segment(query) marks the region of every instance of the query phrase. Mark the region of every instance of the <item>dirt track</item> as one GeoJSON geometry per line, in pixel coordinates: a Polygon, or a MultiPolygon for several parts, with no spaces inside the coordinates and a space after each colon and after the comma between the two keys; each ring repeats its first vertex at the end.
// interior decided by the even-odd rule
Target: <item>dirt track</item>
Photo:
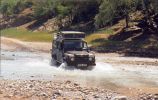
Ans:
{"type": "MultiPolygon", "coordinates": [[[[158,82],[156,77],[158,70],[158,59],[150,58],[129,57],[125,57],[121,55],[113,53],[114,54],[102,54],[96,53],[98,65],[95,67],[99,67],[91,71],[80,71],[76,70],[72,71],[66,71],[62,69],[54,68],[53,69],[49,66],[47,61],[43,64],[41,59],[50,59],[49,52],[51,47],[51,43],[42,43],[24,42],[14,39],[6,38],[1,36],[1,50],[5,51],[9,51],[9,54],[2,52],[1,57],[2,62],[2,66],[4,69],[8,66],[14,68],[19,68],[18,65],[22,63],[24,67],[29,67],[31,68],[30,72],[20,76],[25,76],[31,73],[33,69],[39,66],[39,68],[44,69],[38,73],[43,73],[41,72],[52,74],[53,78],[48,81],[47,78],[48,76],[43,75],[43,76],[34,75],[30,75],[31,78],[18,80],[13,78],[12,82],[9,78],[1,79],[0,88],[1,88],[0,93],[0,99],[11,99],[15,100],[20,99],[43,99],[43,100],[47,99],[49,100],[55,98],[66,98],[69,94],[68,98],[78,97],[74,99],[82,97],[84,99],[95,99],[116,100],[113,98],[121,98],[136,99],[140,100],[140,97],[147,98],[143,100],[151,100],[148,98],[158,98],[154,94],[158,94],[158,82]],[[28,66],[29,60],[33,62],[38,62],[33,64],[33,66],[28,66]],[[23,55],[23,52],[27,52],[31,54],[29,55],[23,55]],[[17,61],[22,61],[27,59],[28,61],[21,63],[17,61]],[[12,63],[16,65],[4,63],[7,61],[12,63]],[[50,73],[54,70],[58,70],[54,73],[50,73]],[[43,78],[42,81],[37,78],[38,77],[43,78]],[[35,56],[31,55],[33,54],[38,54],[35,56]],[[35,60],[38,58],[41,60],[35,60]],[[43,70],[47,68],[49,70],[43,70]],[[154,95],[146,95],[148,94],[152,94],[154,95]],[[22,52],[22,54],[18,52],[22,52]]],[[[16,73],[11,74],[7,74],[10,76],[19,75],[16,73]]],[[[20,74],[22,70],[26,71],[22,67],[21,71],[17,70],[20,74]]],[[[5,72],[2,74],[7,75],[5,72]]]]}
{"type": "Polygon", "coordinates": [[[38,51],[45,52],[49,52],[51,47],[51,43],[48,43],[44,42],[46,43],[42,42],[23,42],[19,40],[10,38],[2,37],[1,38],[1,49],[12,51],[28,51],[26,52],[31,51],[38,51]]]}

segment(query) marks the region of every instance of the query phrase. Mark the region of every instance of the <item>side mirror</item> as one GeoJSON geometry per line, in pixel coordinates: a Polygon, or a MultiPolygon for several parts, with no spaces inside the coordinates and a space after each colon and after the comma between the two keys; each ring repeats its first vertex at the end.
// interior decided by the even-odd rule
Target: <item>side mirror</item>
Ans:
{"type": "Polygon", "coordinates": [[[89,51],[87,52],[91,51],[91,48],[87,47],[88,48],[84,48],[81,50],[89,51]]]}
{"type": "Polygon", "coordinates": [[[87,48],[89,49],[87,50],[92,51],[92,48],[90,47],[87,48]]]}

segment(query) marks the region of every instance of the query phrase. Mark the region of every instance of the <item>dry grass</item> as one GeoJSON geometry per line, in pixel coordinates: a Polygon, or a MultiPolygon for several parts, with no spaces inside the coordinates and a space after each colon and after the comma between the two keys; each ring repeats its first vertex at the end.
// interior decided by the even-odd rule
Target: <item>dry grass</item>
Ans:
{"type": "Polygon", "coordinates": [[[92,43],[94,41],[98,39],[105,39],[110,35],[106,34],[102,34],[98,33],[100,34],[97,33],[96,34],[92,34],[87,36],[85,39],[88,43],[92,43]]]}
{"type": "Polygon", "coordinates": [[[1,31],[1,35],[6,37],[15,38],[20,40],[34,42],[34,41],[39,42],[51,42],[53,38],[52,35],[53,37],[53,35],[47,32],[35,32],[29,31],[25,29],[21,28],[8,28],[10,29],[5,29],[1,31]]]}

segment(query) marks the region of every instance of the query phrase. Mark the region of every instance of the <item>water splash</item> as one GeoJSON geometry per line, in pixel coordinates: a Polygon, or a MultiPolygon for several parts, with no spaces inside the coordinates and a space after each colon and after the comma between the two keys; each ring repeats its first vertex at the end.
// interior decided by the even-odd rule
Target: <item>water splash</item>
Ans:
{"type": "Polygon", "coordinates": [[[63,63],[59,66],[58,71],[59,71],[58,74],[63,74],[68,76],[72,76],[76,77],[74,76],[79,77],[91,77],[89,76],[94,77],[94,76],[97,77],[104,77],[106,75],[107,77],[107,74],[112,74],[110,73],[115,72],[115,70],[110,64],[102,63],[97,63],[92,70],[88,70],[76,69],[76,68],[72,66],[68,66],[64,63],[63,63]]]}
{"type": "Polygon", "coordinates": [[[59,76],[63,78],[64,79],[70,79],[80,81],[81,83],[90,84],[90,83],[94,85],[94,84],[105,85],[105,83],[109,82],[112,84],[127,85],[125,86],[131,85],[135,85],[140,86],[146,84],[150,86],[152,86],[156,84],[158,87],[158,81],[156,80],[158,75],[158,70],[149,70],[141,68],[141,70],[137,65],[138,69],[132,65],[130,69],[130,65],[122,66],[126,69],[124,70],[120,69],[122,65],[119,65],[113,66],[109,64],[101,62],[97,62],[96,66],[91,70],[86,70],[76,69],[76,68],[72,66],[68,66],[64,63],[59,66],[51,65],[50,64],[50,58],[45,55],[44,56],[39,54],[31,53],[15,52],[2,52],[8,57],[17,58],[13,60],[2,60],[1,62],[2,72],[2,76],[7,79],[44,79],[48,79],[53,80],[54,76],[58,77],[59,76]],[[14,53],[15,56],[12,56],[13,54],[14,53]]]}

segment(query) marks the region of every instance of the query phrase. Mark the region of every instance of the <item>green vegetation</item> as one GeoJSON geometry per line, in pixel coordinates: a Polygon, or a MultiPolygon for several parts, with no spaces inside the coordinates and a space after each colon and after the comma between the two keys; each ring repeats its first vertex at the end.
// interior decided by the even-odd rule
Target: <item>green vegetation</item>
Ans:
{"type": "MultiPolygon", "coordinates": [[[[69,25],[75,24],[76,23],[93,21],[92,25],[95,25],[97,29],[102,28],[108,25],[112,25],[116,23],[117,21],[121,19],[126,18],[126,27],[128,27],[129,18],[129,14],[132,12],[138,11],[138,10],[143,12],[147,14],[146,19],[151,19],[148,17],[158,13],[158,1],[156,0],[86,0],[80,1],[70,0],[64,1],[66,0],[0,0],[0,12],[5,16],[13,15],[18,13],[28,7],[32,7],[33,9],[35,19],[37,16],[37,18],[41,17],[47,19],[55,17],[57,17],[60,19],[67,17],[69,18],[69,25]]],[[[147,22],[149,21],[151,20],[147,20],[147,22]]]]}
{"type": "MultiPolygon", "coordinates": [[[[25,29],[19,28],[21,29],[15,28],[8,28],[10,29],[5,29],[1,31],[1,35],[4,36],[12,38],[14,38],[26,41],[30,41],[43,42],[51,42],[53,38],[52,36],[54,36],[50,33],[46,32],[35,32],[29,31],[25,29]]],[[[85,40],[89,43],[91,44],[95,44],[94,41],[100,39],[105,39],[111,34],[106,32],[110,32],[112,30],[105,30],[103,31],[99,31],[97,34],[93,33],[94,34],[87,35],[85,40]]],[[[99,44],[98,42],[97,44],[99,44]]]]}
{"type": "Polygon", "coordinates": [[[55,16],[56,12],[56,9],[58,5],[58,0],[49,0],[41,1],[42,0],[34,2],[34,6],[33,6],[35,17],[44,17],[42,16],[46,17],[55,16]]]}
{"type": "Polygon", "coordinates": [[[94,33],[92,34],[99,33],[112,35],[114,32],[114,30],[110,28],[105,28],[107,29],[99,29],[94,33]]]}
{"type": "Polygon", "coordinates": [[[38,41],[43,42],[48,42],[52,41],[52,34],[45,32],[35,32],[29,31],[25,29],[10,28],[9,29],[5,29],[1,31],[1,35],[4,36],[18,39],[26,41],[33,41],[40,42],[38,41]]]}
{"type": "Polygon", "coordinates": [[[0,25],[0,29],[2,29],[2,36],[12,37],[27,41],[41,41],[50,42],[52,39],[52,35],[46,32],[34,32],[23,29],[10,28],[15,27],[24,26],[24,28],[32,30],[47,30],[52,31],[52,28],[57,28],[54,30],[73,30],[84,31],[91,34],[87,34],[86,41],[96,47],[102,46],[104,48],[108,47],[113,49],[118,47],[119,49],[124,51],[124,49],[130,50],[134,50],[138,47],[142,48],[143,43],[147,48],[154,48],[157,43],[158,37],[157,39],[158,27],[158,0],[0,0],[0,16],[2,15],[3,18],[0,21],[4,24],[0,25]],[[151,44],[147,47],[146,44],[151,44]],[[8,27],[10,29],[4,29],[8,27]],[[146,40],[148,42],[142,42],[146,40]],[[152,41],[157,41],[153,43],[152,41]]]}
{"type": "Polygon", "coordinates": [[[102,4],[100,6],[99,12],[96,16],[96,18],[95,16],[96,21],[95,23],[97,27],[103,27],[108,24],[111,23],[115,22],[113,21],[126,17],[124,18],[128,18],[128,14],[131,12],[136,10],[136,7],[137,9],[139,5],[140,7],[141,2],[140,4],[140,0],[103,0],[102,4]]]}
{"type": "Polygon", "coordinates": [[[94,46],[99,46],[108,39],[109,36],[114,34],[114,30],[110,28],[106,28],[108,29],[100,29],[94,33],[90,34],[87,35],[85,39],[88,43],[94,46]]]}
{"type": "MultiPolygon", "coordinates": [[[[26,41],[30,41],[43,42],[51,42],[53,38],[52,35],[53,37],[53,35],[47,32],[35,32],[29,31],[25,29],[20,28],[22,29],[14,28],[8,28],[10,29],[5,29],[1,31],[1,35],[4,36],[12,38],[14,38],[26,41]]],[[[106,32],[109,32],[109,30],[103,30],[105,31],[101,31],[96,34],[95,33],[90,35],[87,35],[85,40],[89,43],[91,44],[95,44],[99,45],[100,44],[99,41],[96,43],[93,42],[99,39],[106,39],[110,34],[106,32]]]]}
{"type": "Polygon", "coordinates": [[[11,16],[15,14],[19,14],[18,13],[26,8],[31,6],[32,4],[32,3],[26,0],[0,0],[0,13],[4,15],[4,17],[7,17],[11,15],[11,16]]]}
{"type": "Polygon", "coordinates": [[[27,7],[31,7],[34,9],[32,9],[34,13],[33,14],[34,18],[42,18],[47,19],[55,17],[57,17],[60,19],[67,17],[69,18],[69,21],[70,25],[74,23],[77,23],[83,21],[89,21],[93,20],[94,17],[98,10],[99,4],[98,0],[88,0],[80,1],[66,0],[68,1],[62,0],[27,0],[1,0],[0,5],[0,11],[3,15],[8,17],[8,16],[16,14],[23,10],[27,7]]]}
{"type": "Polygon", "coordinates": [[[89,43],[93,43],[91,42],[97,39],[105,39],[107,35],[105,34],[92,34],[87,36],[86,37],[86,41],[89,43]]]}

